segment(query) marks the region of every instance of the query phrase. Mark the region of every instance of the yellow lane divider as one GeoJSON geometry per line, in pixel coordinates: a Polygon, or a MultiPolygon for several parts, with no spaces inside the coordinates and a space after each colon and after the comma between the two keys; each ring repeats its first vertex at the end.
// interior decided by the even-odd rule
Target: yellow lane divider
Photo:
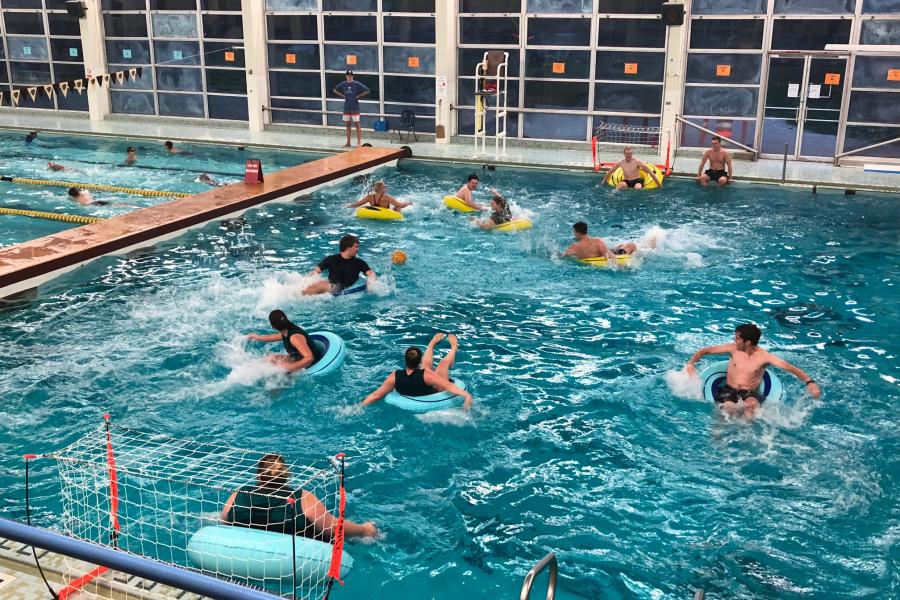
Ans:
{"type": "Polygon", "coordinates": [[[69,188],[74,187],[81,189],[97,190],[123,193],[146,196],[169,197],[184,198],[192,194],[181,192],[152,190],[99,184],[70,182],[66,181],[37,179],[17,177],[1,176],[0,180],[10,182],[21,184],[36,185],[57,186],[69,188]]]}
{"type": "Polygon", "coordinates": [[[4,208],[0,208],[0,214],[14,215],[75,223],[88,224],[105,220],[98,217],[94,217],[61,213],[38,211],[20,209],[4,208]]]}

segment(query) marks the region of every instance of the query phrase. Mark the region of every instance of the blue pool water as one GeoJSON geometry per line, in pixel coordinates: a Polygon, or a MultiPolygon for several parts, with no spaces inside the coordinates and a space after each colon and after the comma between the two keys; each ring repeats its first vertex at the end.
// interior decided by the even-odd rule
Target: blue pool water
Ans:
{"type": "MultiPolygon", "coordinates": [[[[357,567],[334,598],[516,598],[525,571],[549,550],[561,559],[560,598],[684,598],[704,586],[710,598],[887,598],[900,594],[898,501],[897,354],[900,206],[891,197],[799,192],[759,185],[703,190],[681,181],[655,192],[613,193],[591,175],[563,172],[483,171],[483,185],[499,187],[535,220],[534,231],[509,236],[479,232],[439,203],[473,168],[408,162],[380,172],[394,195],[417,203],[403,224],[356,221],[341,205],[363,193],[363,185],[349,182],[288,204],[271,205],[247,214],[244,223],[208,226],[143,256],[105,259],[42,289],[38,300],[2,314],[0,456],[0,514],[24,518],[21,454],[59,449],[95,427],[106,410],[122,425],[183,437],[275,451],[312,459],[343,451],[349,453],[349,518],[377,521],[385,536],[373,545],[350,545],[357,567]],[[735,323],[758,322],[765,346],[814,375],[824,391],[820,402],[804,396],[802,385],[786,373],[786,401],[767,404],[755,423],[728,422],[682,385],[676,373],[697,347],[730,340],[735,323]],[[417,417],[381,403],[361,411],[356,404],[400,363],[405,346],[425,343],[436,329],[457,332],[462,343],[456,373],[468,381],[477,403],[469,416],[455,412],[417,417]],[[265,348],[242,341],[241,333],[266,331],[266,314],[277,306],[305,328],[335,330],[348,342],[349,356],[341,374],[321,381],[263,376],[257,360],[265,348]],[[335,299],[297,297],[306,272],[348,231],[362,236],[361,254],[387,282],[387,293],[335,299]],[[570,242],[572,221],[578,218],[612,241],[657,237],[658,248],[632,269],[619,272],[581,266],[552,256],[570,242]],[[406,266],[391,267],[389,254],[400,247],[410,256],[406,266]]],[[[40,525],[56,524],[58,483],[50,465],[40,463],[32,496],[40,525]]]]}

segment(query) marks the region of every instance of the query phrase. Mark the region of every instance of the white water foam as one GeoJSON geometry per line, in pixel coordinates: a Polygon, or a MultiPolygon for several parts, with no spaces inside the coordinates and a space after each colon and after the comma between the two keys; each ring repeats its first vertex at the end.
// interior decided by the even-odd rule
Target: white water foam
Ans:
{"type": "Polygon", "coordinates": [[[699,378],[696,374],[689,374],[686,369],[675,370],[673,369],[666,372],[663,377],[666,384],[672,394],[679,398],[696,401],[704,401],[699,378]]]}

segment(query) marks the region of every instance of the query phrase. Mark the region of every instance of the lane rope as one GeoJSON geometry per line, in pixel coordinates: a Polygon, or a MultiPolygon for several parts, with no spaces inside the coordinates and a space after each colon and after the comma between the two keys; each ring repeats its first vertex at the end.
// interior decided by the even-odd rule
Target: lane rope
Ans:
{"type": "Polygon", "coordinates": [[[75,223],[86,224],[94,223],[105,220],[103,218],[80,215],[20,209],[6,208],[0,208],[0,214],[13,215],[75,223]]]}
{"type": "Polygon", "coordinates": [[[0,176],[0,181],[31,185],[57,186],[69,188],[74,187],[81,189],[95,190],[124,193],[144,196],[184,198],[192,194],[181,192],[153,190],[99,184],[71,182],[67,181],[38,179],[6,176],[0,176]]]}

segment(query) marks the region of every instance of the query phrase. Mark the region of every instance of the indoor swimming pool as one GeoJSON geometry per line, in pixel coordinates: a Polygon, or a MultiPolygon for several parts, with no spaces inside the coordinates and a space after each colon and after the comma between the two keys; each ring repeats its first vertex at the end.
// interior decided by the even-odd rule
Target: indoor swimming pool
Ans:
{"type": "MultiPolygon", "coordinates": [[[[36,298],[0,311],[0,394],[4,399],[0,424],[0,513],[24,522],[23,453],[58,450],[98,426],[105,411],[121,426],[314,459],[344,451],[348,456],[348,519],[375,521],[384,534],[374,544],[349,543],[357,566],[333,598],[516,598],[524,573],[550,550],[560,560],[559,598],[685,599],[702,586],[712,598],[879,598],[897,591],[898,393],[897,343],[900,210],[895,198],[738,183],[727,189],[701,189],[688,181],[667,181],[662,190],[617,193],[586,172],[534,171],[403,160],[396,167],[247,213],[242,219],[208,225],[142,254],[104,258],[44,286],[36,298]],[[754,422],[725,420],[676,374],[699,346],[730,342],[735,325],[751,320],[763,329],[761,345],[810,373],[824,390],[820,401],[807,397],[800,382],[785,373],[786,400],[768,403],[754,422]],[[474,409],[414,415],[381,403],[361,409],[359,402],[401,363],[406,346],[426,344],[435,331],[456,332],[461,342],[456,369],[475,397],[474,409]],[[333,330],[347,342],[348,356],[341,372],[319,379],[274,374],[259,362],[267,346],[247,341],[243,334],[268,332],[267,314],[276,307],[307,330],[333,330]],[[374,268],[381,282],[375,292],[339,298],[299,296],[310,271],[349,232],[361,237],[360,256],[374,268]],[[534,220],[534,229],[515,234],[485,233],[442,205],[441,197],[458,189],[471,171],[480,175],[479,202],[493,186],[513,201],[513,212],[534,220]],[[657,244],[627,269],[597,269],[556,256],[572,242],[572,224],[581,219],[606,240],[657,244]],[[346,208],[381,177],[398,199],[414,202],[403,222],[363,221],[346,208]],[[396,248],[410,257],[402,267],[390,264],[396,248]]],[[[21,157],[4,156],[2,171],[36,177],[48,160],[75,164],[95,181],[146,188],[202,191],[209,188],[192,181],[198,172],[220,172],[225,181],[237,180],[248,152],[195,146],[193,156],[169,157],[154,146],[140,169],[113,169],[126,143],[87,139],[78,146],[21,147],[21,157]]],[[[38,463],[31,494],[34,524],[55,528],[59,517],[58,481],[49,463],[38,463]]],[[[38,209],[88,213],[64,198],[62,188],[33,188],[20,201],[38,209]]],[[[303,161],[295,155],[255,152],[269,171],[303,161]]],[[[150,206],[161,199],[128,197],[127,202],[150,206]]],[[[0,245],[17,241],[6,229],[0,245]]],[[[9,133],[0,143],[22,145],[9,133]]]]}

